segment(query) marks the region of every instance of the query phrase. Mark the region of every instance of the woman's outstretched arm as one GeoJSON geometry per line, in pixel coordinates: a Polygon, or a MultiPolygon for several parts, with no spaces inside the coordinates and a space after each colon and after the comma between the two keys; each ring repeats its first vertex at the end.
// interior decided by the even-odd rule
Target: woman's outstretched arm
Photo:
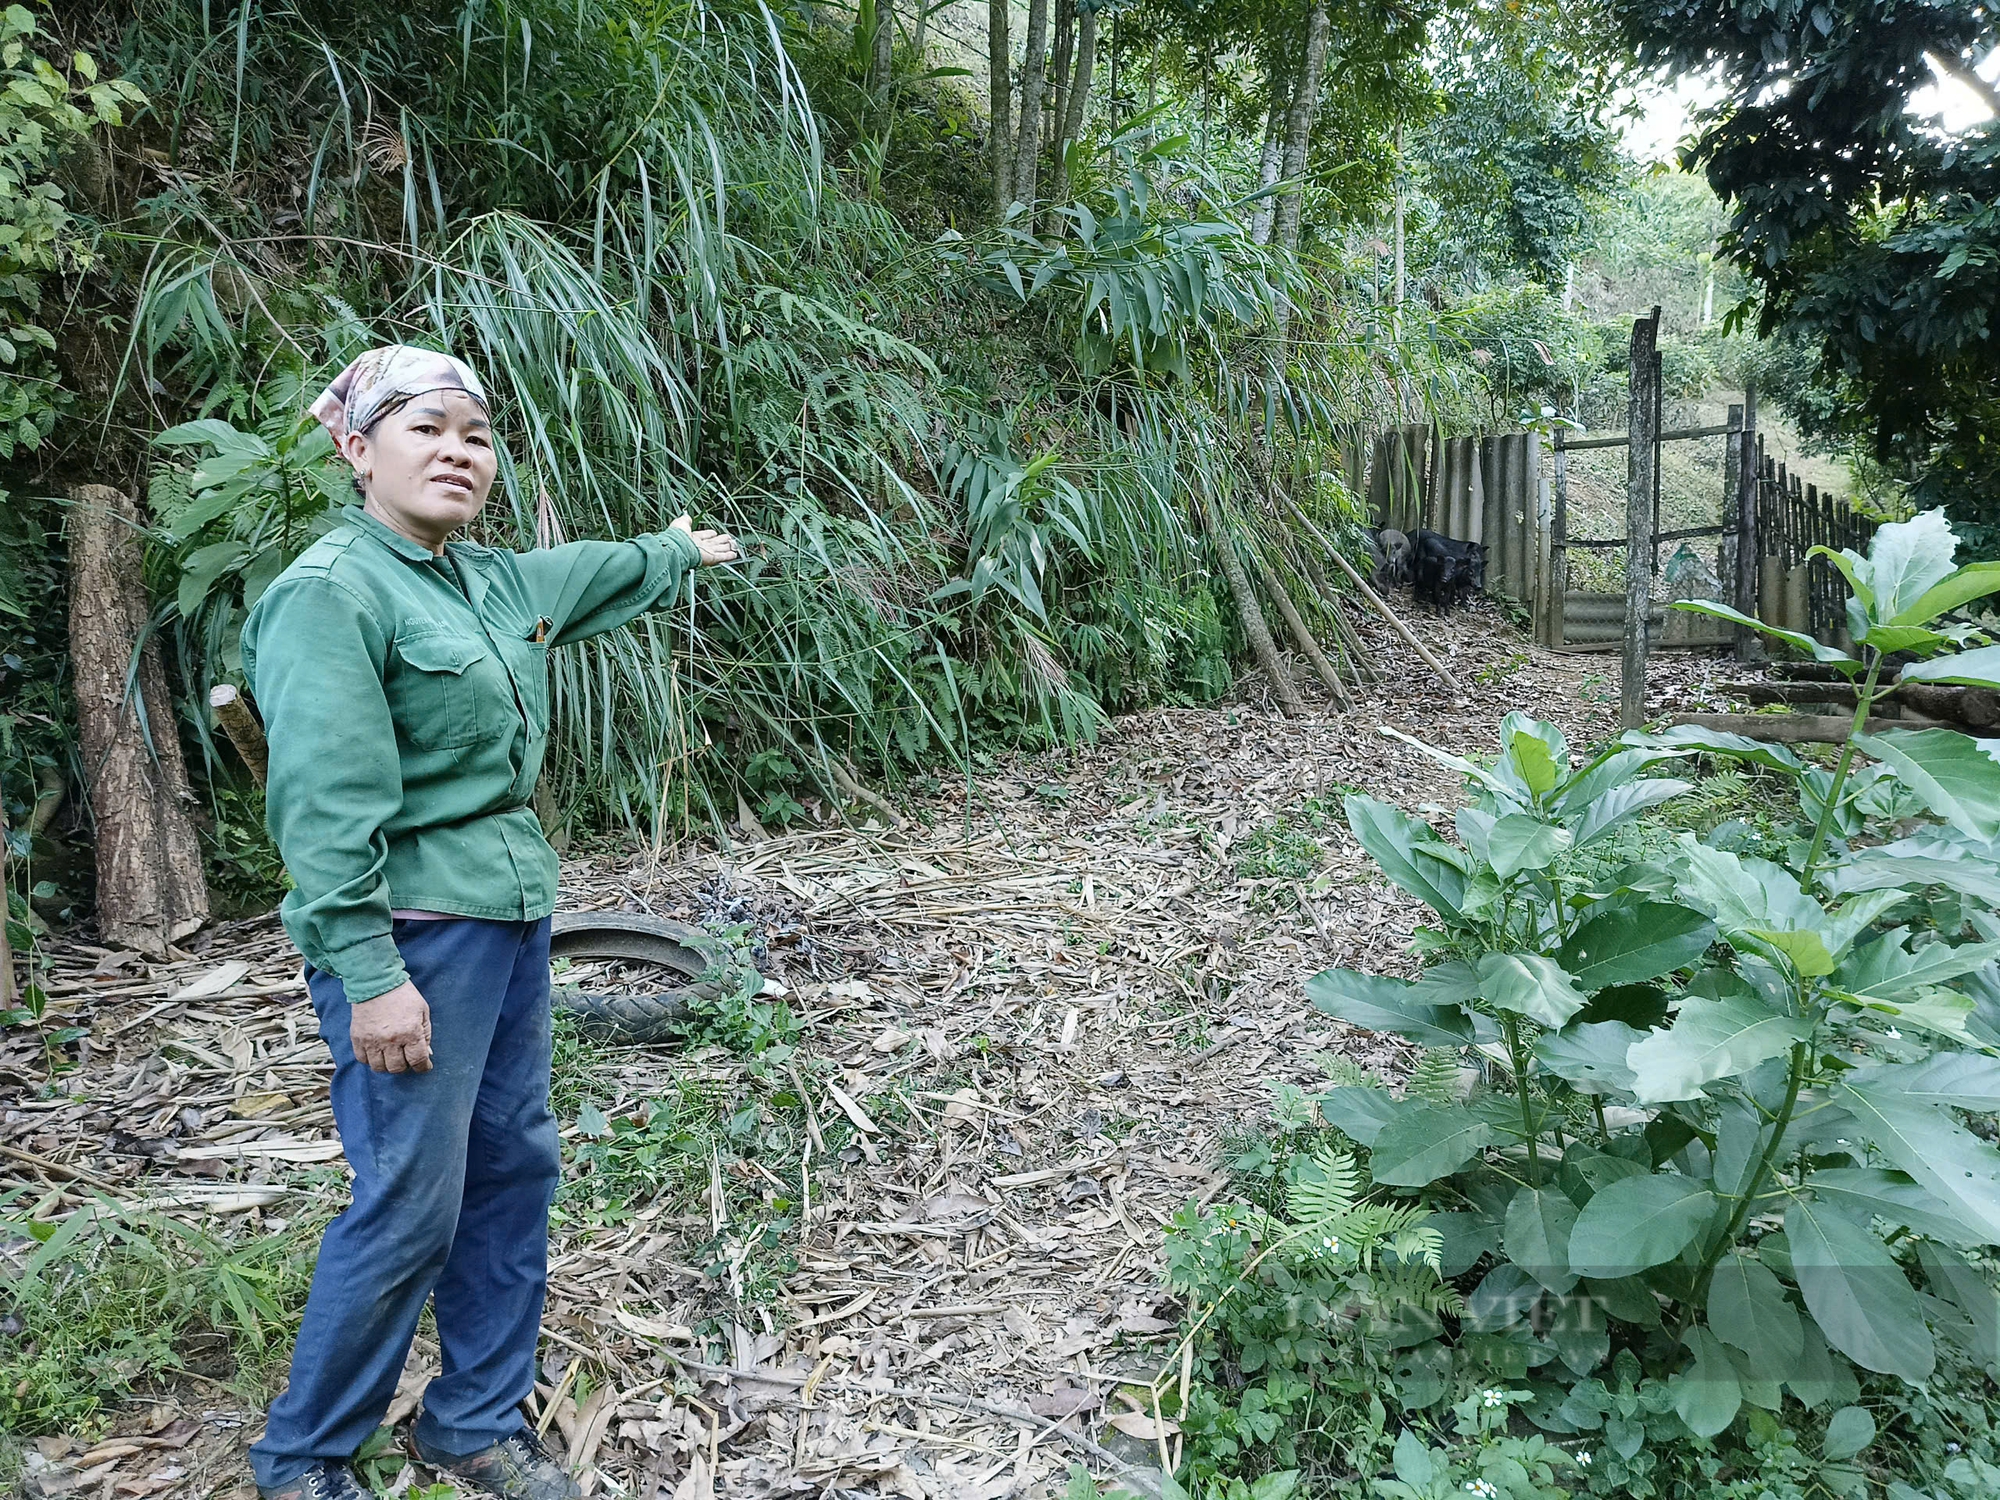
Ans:
{"type": "Polygon", "coordinates": [[[737,555],[735,540],[720,532],[693,532],[684,516],[665,531],[643,535],[626,542],[584,541],[515,554],[537,611],[551,620],[550,645],[564,645],[622,626],[647,610],[673,604],[687,575],[703,564],[733,560],[737,555]]]}

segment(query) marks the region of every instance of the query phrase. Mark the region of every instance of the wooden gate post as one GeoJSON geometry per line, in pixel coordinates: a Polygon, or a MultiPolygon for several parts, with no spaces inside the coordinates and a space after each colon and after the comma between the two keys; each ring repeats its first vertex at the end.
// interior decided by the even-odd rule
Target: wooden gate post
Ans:
{"type": "MultiPolygon", "coordinates": [[[[1759,490],[1756,393],[1754,385],[1746,385],[1742,410],[1742,430],[1736,446],[1737,471],[1731,476],[1735,487],[1737,535],[1734,608],[1747,616],[1758,617],[1758,588],[1763,542],[1758,534],[1759,490]]],[[[1736,627],[1735,656],[1745,662],[1762,659],[1761,635],[1747,627],[1736,627]]]]}
{"type": "Polygon", "coordinates": [[[1565,429],[1557,427],[1553,433],[1554,460],[1552,533],[1550,549],[1551,559],[1548,582],[1550,619],[1548,644],[1556,648],[1565,645],[1568,580],[1568,452],[1565,429]]]}
{"type": "Polygon", "coordinates": [[[1621,678],[1621,725],[1628,729],[1640,728],[1645,722],[1650,597],[1656,558],[1656,486],[1658,462],[1659,401],[1660,382],[1657,347],[1660,308],[1656,305],[1648,315],[1634,321],[1629,366],[1626,612],[1621,678]]]}

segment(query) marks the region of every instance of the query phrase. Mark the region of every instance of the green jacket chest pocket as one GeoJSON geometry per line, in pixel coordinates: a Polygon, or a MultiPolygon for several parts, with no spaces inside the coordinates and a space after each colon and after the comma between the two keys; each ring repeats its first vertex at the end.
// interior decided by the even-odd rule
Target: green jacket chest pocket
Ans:
{"type": "Polygon", "coordinates": [[[549,648],[546,642],[505,638],[498,642],[526,718],[531,736],[539,737],[547,734],[549,723],[549,648]]]}
{"type": "Polygon", "coordinates": [[[428,634],[397,639],[385,689],[399,740],[419,750],[456,749],[490,736],[498,726],[498,705],[481,701],[492,694],[486,670],[498,666],[489,662],[486,642],[452,634],[428,634]]]}

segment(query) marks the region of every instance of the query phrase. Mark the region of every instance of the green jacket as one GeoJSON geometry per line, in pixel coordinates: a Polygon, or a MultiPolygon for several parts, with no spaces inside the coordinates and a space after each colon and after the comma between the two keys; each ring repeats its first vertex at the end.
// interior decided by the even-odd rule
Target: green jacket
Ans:
{"type": "Polygon", "coordinates": [[[548,650],[622,625],[646,610],[672,601],[700,554],[689,535],[672,530],[621,543],[586,541],[521,554],[452,541],[441,558],[351,506],[342,524],[308,548],[268,589],[250,612],[242,636],[244,668],[265,719],[270,748],[266,819],[295,885],[281,907],[286,929],[310,964],[340,978],[351,1003],[378,997],[408,978],[391,934],[391,909],[413,909],[500,920],[536,920],[555,909],[558,865],[530,803],[545,750],[549,718],[548,650]]]}

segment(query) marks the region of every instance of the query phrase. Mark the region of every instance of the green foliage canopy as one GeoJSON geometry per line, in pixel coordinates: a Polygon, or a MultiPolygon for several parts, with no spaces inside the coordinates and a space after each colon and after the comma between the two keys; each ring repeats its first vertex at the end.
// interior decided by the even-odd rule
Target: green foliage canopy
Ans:
{"type": "Polygon", "coordinates": [[[1948,137],[1909,111],[1911,96],[1933,81],[1932,58],[1944,72],[1968,73],[1999,41],[1991,8],[1977,0],[1858,2],[1851,0],[1617,0],[1616,9],[1640,58],[1676,72],[1714,77],[1725,89],[1687,153],[1733,211],[1723,247],[1755,285],[1760,331],[1791,333],[1816,351],[1819,380],[1834,396],[1818,413],[1827,434],[1857,437],[1913,472],[1919,501],[1945,504],[1982,539],[1999,518],[2000,454],[1990,436],[2000,415],[2000,351],[1991,335],[1991,310],[2000,300],[2000,121],[1948,137]]]}

